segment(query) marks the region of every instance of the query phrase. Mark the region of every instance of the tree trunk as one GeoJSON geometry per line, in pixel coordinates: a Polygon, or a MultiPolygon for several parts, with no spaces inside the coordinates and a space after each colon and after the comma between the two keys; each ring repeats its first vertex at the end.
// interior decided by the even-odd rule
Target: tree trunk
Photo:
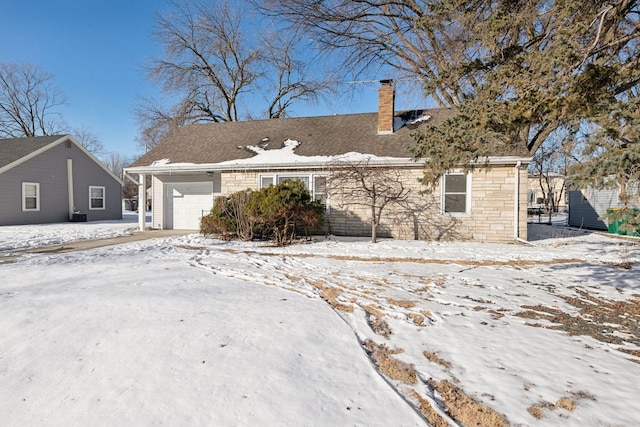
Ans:
{"type": "Polygon", "coordinates": [[[377,230],[378,222],[376,216],[376,211],[375,206],[372,206],[371,209],[372,218],[371,219],[371,227],[372,225],[371,234],[371,243],[377,243],[377,230]]]}

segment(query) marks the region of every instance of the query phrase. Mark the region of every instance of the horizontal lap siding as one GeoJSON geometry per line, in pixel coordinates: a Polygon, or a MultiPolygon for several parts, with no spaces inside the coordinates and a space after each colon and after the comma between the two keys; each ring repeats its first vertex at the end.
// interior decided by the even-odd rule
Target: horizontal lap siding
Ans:
{"type": "Polygon", "coordinates": [[[88,221],[112,220],[122,219],[122,189],[120,184],[105,170],[98,165],[88,156],[77,147],[73,145],[68,149],[63,143],[49,151],[55,151],[57,158],[56,163],[60,161],[66,162],[66,158],[71,158],[73,162],[74,194],[74,202],[76,211],[87,213],[87,217],[88,221]],[[89,186],[105,187],[105,209],[101,210],[95,210],[89,209],[90,204],[89,191],[89,186]]]}
{"type": "Polygon", "coordinates": [[[0,225],[9,225],[63,222],[69,221],[67,185],[67,159],[73,159],[74,199],[76,210],[86,213],[88,221],[122,219],[121,185],[81,150],[73,144],[69,149],[63,141],[54,147],[0,175],[0,225]],[[22,182],[34,182],[40,184],[40,211],[22,212],[22,182]],[[105,210],[97,211],[89,211],[89,186],[105,186],[105,210]]]}

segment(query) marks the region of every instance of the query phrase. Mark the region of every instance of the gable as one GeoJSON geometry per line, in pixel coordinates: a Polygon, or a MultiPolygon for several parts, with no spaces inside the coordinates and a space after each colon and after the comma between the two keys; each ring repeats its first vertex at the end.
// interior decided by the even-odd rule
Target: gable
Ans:
{"type": "Polygon", "coordinates": [[[90,160],[107,173],[122,186],[125,183],[110,170],[99,160],[84,147],[69,135],[55,135],[48,136],[25,138],[0,139],[0,174],[1,174],[19,165],[34,157],[39,155],[60,144],[64,143],[68,143],[72,144],[82,151],[90,160]]]}

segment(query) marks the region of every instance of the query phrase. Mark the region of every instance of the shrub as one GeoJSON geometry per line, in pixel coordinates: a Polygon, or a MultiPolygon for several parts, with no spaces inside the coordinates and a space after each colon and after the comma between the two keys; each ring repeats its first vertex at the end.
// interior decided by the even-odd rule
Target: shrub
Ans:
{"type": "Polygon", "coordinates": [[[310,230],[323,224],[323,209],[320,204],[311,200],[310,194],[305,184],[299,180],[287,180],[277,185],[265,188],[257,192],[249,190],[232,194],[227,197],[217,198],[210,214],[202,218],[201,225],[201,232],[206,235],[215,234],[226,239],[239,238],[243,240],[251,240],[255,237],[270,239],[277,245],[286,245],[298,236],[298,232],[302,229],[306,237],[310,235],[310,230]]]}
{"type": "Polygon", "coordinates": [[[246,204],[250,201],[254,194],[253,190],[246,190],[234,193],[226,197],[218,197],[215,201],[211,213],[201,219],[200,228],[201,233],[207,235],[216,235],[224,239],[228,239],[239,238],[243,240],[253,240],[255,232],[255,221],[247,213],[245,208],[246,204]]]}

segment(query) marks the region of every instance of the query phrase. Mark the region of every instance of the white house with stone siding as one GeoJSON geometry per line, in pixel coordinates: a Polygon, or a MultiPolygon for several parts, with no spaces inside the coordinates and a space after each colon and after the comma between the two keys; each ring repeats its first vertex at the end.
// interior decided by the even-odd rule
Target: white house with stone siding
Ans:
{"type": "Polygon", "coordinates": [[[378,112],[370,113],[187,125],[169,136],[125,170],[126,174],[140,183],[140,194],[145,194],[146,177],[152,177],[152,227],[156,229],[199,229],[200,218],[209,212],[216,197],[247,189],[258,189],[288,179],[300,179],[306,183],[313,197],[325,203],[328,223],[326,232],[336,235],[367,236],[371,233],[371,215],[369,209],[337,195],[327,197],[325,185],[330,170],[328,166],[339,160],[364,161],[371,167],[391,167],[401,172],[406,188],[410,188],[410,196],[404,206],[390,206],[384,213],[378,235],[401,239],[464,240],[503,242],[527,238],[527,166],[531,159],[527,152],[497,153],[489,159],[490,167],[467,173],[453,171],[443,177],[435,191],[426,194],[420,181],[424,165],[413,160],[407,148],[415,144],[413,133],[427,124],[439,124],[454,114],[450,109],[429,109],[398,112],[394,110],[395,93],[391,82],[383,81],[380,87],[378,112]]]}

